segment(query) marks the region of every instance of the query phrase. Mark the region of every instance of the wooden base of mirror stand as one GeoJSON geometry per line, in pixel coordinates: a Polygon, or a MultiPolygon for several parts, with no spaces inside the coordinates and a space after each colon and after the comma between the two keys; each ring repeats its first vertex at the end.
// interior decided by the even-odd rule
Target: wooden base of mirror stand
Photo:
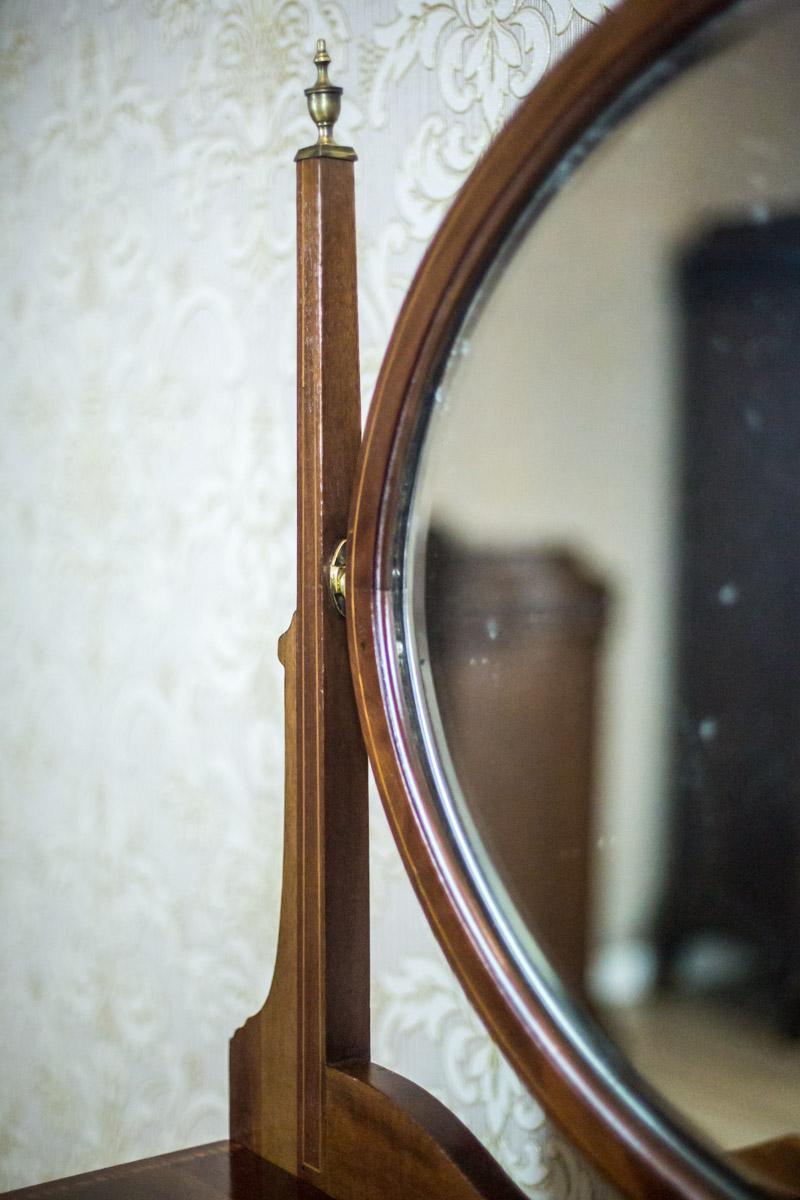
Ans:
{"type": "Polygon", "coordinates": [[[230,1050],[231,1140],[339,1200],[405,1200],[409,1197],[520,1200],[522,1195],[476,1138],[443,1106],[420,1087],[370,1062],[368,831],[366,756],[353,694],[344,623],[327,593],[327,563],[346,529],[360,436],[353,162],[315,156],[297,162],[298,266],[298,609],[278,651],[285,669],[286,767],[283,887],[276,968],[267,1002],[233,1037],[230,1050]]]}

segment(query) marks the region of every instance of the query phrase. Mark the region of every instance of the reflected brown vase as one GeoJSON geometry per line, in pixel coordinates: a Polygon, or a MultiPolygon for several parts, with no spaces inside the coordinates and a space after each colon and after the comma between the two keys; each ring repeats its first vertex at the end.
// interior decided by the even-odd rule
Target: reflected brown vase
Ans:
{"type": "Polygon", "coordinates": [[[467,809],[490,859],[523,920],[547,954],[553,967],[579,995],[584,996],[590,882],[597,661],[606,608],[606,590],[567,552],[545,548],[501,549],[469,546],[436,529],[429,536],[426,558],[426,620],[431,672],[447,748],[467,809]]]}

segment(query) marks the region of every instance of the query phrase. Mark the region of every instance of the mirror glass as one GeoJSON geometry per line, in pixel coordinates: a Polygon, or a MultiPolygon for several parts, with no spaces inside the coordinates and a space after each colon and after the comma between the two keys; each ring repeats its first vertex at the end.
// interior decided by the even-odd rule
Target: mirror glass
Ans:
{"type": "Polygon", "coordinates": [[[494,920],[530,974],[550,977],[590,1030],[604,1030],[645,1078],[700,1131],[728,1149],[800,1131],[800,171],[800,4],[740,5],[706,27],[605,116],[533,200],[457,332],[423,418],[402,536],[404,564],[398,598],[409,684],[437,793],[494,920]]]}

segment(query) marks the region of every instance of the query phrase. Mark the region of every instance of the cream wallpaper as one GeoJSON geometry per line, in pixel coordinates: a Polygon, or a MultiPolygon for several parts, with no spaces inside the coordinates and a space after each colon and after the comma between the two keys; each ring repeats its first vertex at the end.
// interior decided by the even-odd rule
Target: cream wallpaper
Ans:
{"type": "MultiPolygon", "coordinates": [[[[340,138],[357,146],[362,355],[365,402],[413,270],[457,189],[507,113],[606,6],[598,0],[0,0],[0,653],[4,685],[0,709],[0,1055],[0,1187],[18,1186],[226,1136],[226,1039],[264,999],[274,956],[281,866],[282,680],[274,646],[293,609],[294,503],[293,152],[312,138],[301,90],[311,82],[314,38],[328,38],[334,79],[346,88],[340,138]]],[[[418,911],[377,804],[373,804],[374,1057],[428,1086],[471,1125],[533,1196],[585,1198],[606,1194],[554,1135],[471,1013],[418,911]]]]}

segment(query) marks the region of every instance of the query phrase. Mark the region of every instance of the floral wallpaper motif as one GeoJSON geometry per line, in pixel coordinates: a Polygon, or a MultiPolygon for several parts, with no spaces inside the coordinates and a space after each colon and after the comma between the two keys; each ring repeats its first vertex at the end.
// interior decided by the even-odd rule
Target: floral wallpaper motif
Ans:
{"type": "Polygon", "coordinates": [[[539,1106],[524,1089],[463,997],[460,987],[438,954],[423,957],[407,956],[397,964],[397,971],[382,971],[375,988],[374,1056],[382,1062],[393,1057],[401,1045],[405,1054],[419,1054],[415,1061],[417,1079],[479,1133],[484,1143],[523,1189],[532,1197],[551,1198],[612,1195],[603,1190],[577,1158],[550,1129],[539,1106]]]}
{"type": "Polygon", "coordinates": [[[459,0],[449,4],[430,5],[423,0],[403,4],[394,22],[376,29],[374,43],[381,56],[372,96],[371,117],[377,126],[386,122],[386,89],[402,77],[416,61],[436,72],[440,93],[448,109],[459,115],[476,106],[491,133],[499,127],[501,114],[509,96],[519,98],[527,93],[549,63],[551,48],[547,22],[541,10],[525,0],[459,0]]]}
{"type": "MultiPolygon", "coordinates": [[[[607,6],[599,0],[44,0],[0,0],[0,646],[4,683],[0,714],[0,1055],[0,1187],[10,1188],[225,1136],[227,1038],[263,1000],[274,960],[282,849],[282,679],[274,648],[294,603],[294,150],[313,139],[303,100],[315,37],[326,36],[346,96],[339,136],[358,148],[361,337],[365,405],[410,275],[459,186],[517,101],[607,6]]],[[[416,905],[378,804],[372,799],[375,1058],[427,1085],[471,1125],[533,1197],[580,1198],[606,1194],[556,1137],[493,1046],[456,985],[416,905]]]]}

